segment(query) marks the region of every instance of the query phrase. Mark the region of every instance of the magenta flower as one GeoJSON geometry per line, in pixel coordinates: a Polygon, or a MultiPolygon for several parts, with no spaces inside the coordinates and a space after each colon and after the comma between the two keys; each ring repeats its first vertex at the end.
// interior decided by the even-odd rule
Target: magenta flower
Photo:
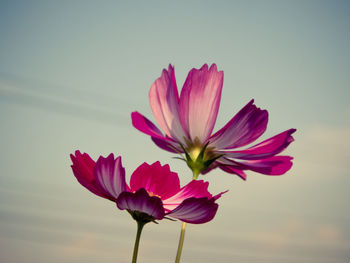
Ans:
{"type": "Polygon", "coordinates": [[[178,175],[170,170],[169,165],[162,166],[158,161],[150,165],[145,162],[137,168],[131,176],[129,187],[125,180],[125,169],[123,168],[120,156],[115,159],[113,153],[105,158],[100,156],[96,163],[87,153],[82,154],[76,150],[75,155],[71,154],[71,159],[73,163],[72,168],[74,174],[79,183],[96,195],[110,200],[116,203],[117,207],[122,210],[127,210],[136,221],[146,223],[151,221],[160,220],[167,216],[178,219],[184,222],[195,224],[205,223],[213,219],[219,206],[215,202],[223,193],[213,196],[208,191],[208,182],[200,181],[192,181],[184,187],[180,188],[178,175]]]}
{"type": "Polygon", "coordinates": [[[149,94],[150,105],[157,122],[164,134],[149,120],[138,112],[133,112],[131,116],[133,125],[138,130],[150,136],[156,145],[165,150],[176,153],[185,153],[185,160],[196,176],[218,167],[229,173],[239,175],[242,179],[246,179],[245,169],[268,175],[282,175],[292,167],[292,157],[278,155],[294,140],[292,135],[296,130],[292,128],[247,149],[238,149],[253,142],[265,132],[268,120],[268,112],[255,106],[252,100],[244,107],[222,128],[216,132],[212,134],[219,108],[223,83],[223,71],[218,71],[215,63],[209,68],[206,64],[200,69],[192,69],[189,73],[182,89],[180,97],[178,93],[173,66],[169,65],[168,70],[164,69],[160,78],[155,81],[151,87],[149,94]]]}

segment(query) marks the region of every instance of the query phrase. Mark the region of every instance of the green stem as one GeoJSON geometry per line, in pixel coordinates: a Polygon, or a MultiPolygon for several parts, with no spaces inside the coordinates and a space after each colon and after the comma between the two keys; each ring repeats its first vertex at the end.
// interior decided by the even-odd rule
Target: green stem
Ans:
{"type": "Polygon", "coordinates": [[[136,238],[134,248],[133,254],[132,263],[136,263],[137,261],[138,250],[140,239],[141,234],[143,227],[145,224],[146,223],[142,222],[137,221],[137,226],[138,224],[136,238]]]}
{"type": "Polygon", "coordinates": [[[198,170],[193,170],[193,178],[191,179],[196,180],[197,180],[200,174],[200,171],[198,170]]]}
{"type": "MultiPolygon", "coordinates": [[[[176,257],[175,263],[179,263],[180,261],[182,251],[183,247],[184,240],[186,227],[186,223],[184,221],[182,224],[180,236],[177,252],[176,257]]],[[[199,171],[193,171],[193,180],[197,180],[198,177],[200,173],[199,171]]]]}
{"type": "Polygon", "coordinates": [[[182,224],[180,237],[178,246],[178,250],[177,251],[175,263],[179,263],[180,261],[182,251],[184,240],[185,232],[186,228],[186,224],[184,221],[182,224]]]}

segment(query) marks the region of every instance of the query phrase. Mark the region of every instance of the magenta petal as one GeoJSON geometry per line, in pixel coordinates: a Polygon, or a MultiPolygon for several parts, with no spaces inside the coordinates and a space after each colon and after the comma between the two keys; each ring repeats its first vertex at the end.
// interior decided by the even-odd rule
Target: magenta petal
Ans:
{"type": "Polygon", "coordinates": [[[273,156],[283,151],[290,143],[294,141],[292,135],[297,129],[290,129],[266,140],[248,149],[239,151],[224,151],[226,157],[233,158],[243,159],[248,160],[261,159],[273,156]]]}
{"type": "Polygon", "coordinates": [[[120,194],[116,201],[117,207],[122,210],[138,211],[149,215],[159,220],[163,218],[165,213],[163,207],[162,202],[160,198],[154,196],[150,196],[145,189],[142,188],[134,193],[130,192],[124,192],[120,194]]]}
{"type": "Polygon", "coordinates": [[[252,100],[243,108],[221,129],[212,136],[209,140],[212,146],[216,147],[218,149],[227,149],[240,147],[248,144],[254,141],[259,137],[265,132],[268,120],[268,112],[257,107],[253,104],[254,100],[252,100]]]}
{"type": "Polygon", "coordinates": [[[244,171],[236,168],[234,168],[230,166],[222,165],[224,166],[219,166],[219,168],[226,172],[231,174],[235,174],[237,175],[244,180],[246,180],[246,176],[247,177],[244,171]]]}
{"type": "MultiPolygon", "coordinates": [[[[293,158],[289,156],[274,156],[272,157],[259,160],[239,161],[232,161],[232,167],[233,169],[242,170],[251,170],[260,173],[268,175],[281,175],[287,172],[292,166],[292,160],[293,158]]],[[[225,165],[224,166],[219,168],[224,169],[226,169],[225,165]]]]}
{"type": "Polygon", "coordinates": [[[160,148],[167,151],[174,153],[183,153],[183,151],[180,147],[179,149],[179,144],[168,139],[162,139],[154,137],[151,137],[152,141],[160,148]]]}
{"type": "Polygon", "coordinates": [[[184,137],[187,137],[181,125],[179,114],[179,99],[175,77],[174,73],[174,69],[170,64],[168,70],[164,69],[160,78],[157,79],[153,84],[149,92],[149,99],[151,107],[157,122],[166,135],[178,141],[184,142],[184,137]]]}
{"type": "Polygon", "coordinates": [[[175,194],[180,190],[180,184],[179,179],[177,174],[171,171],[168,165],[161,166],[160,162],[156,162],[151,165],[144,163],[135,170],[131,176],[130,183],[130,187],[132,192],[142,188],[146,189],[151,195],[159,196],[162,200],[166,199],[175,194]]]}
{"type": "Polygon", "coordinates": [[[221,198],[221,196],[229,191],[230,190],[226,190],[226,191],[221,192],[218,194],[212,197],[214,200],[215,201],[220,198],[221,198]]]}
{"type": "Polygon", "coordinates": [[[216,120],[219,108],[223,83],[223,71],[218,72],[215,63],[208,70],[208,65],[204,64],[201,69],[192,69],[189,73],[182,89],[180,100],[180,116],[182,125],[193,141],[197,137],[203,143],[210,135],[214,127],[216,120]]]}
{"type": "Polygon", "coordinates": [[[202,180],[192,180],[192,181],[180,189],[180,191],[174,195],[167,199],[163,200],[164,208],[167,210],[172,210],[176,208],[178,206],[186,199],[192,197],[200,198],[203,197],[211,198],[212,196],[208,190],[208,187],[209,183],[202,180]]]}
{"type": "Polygon", "coordinates": [[[242,165],[253,171],[268,175],[281,175],[285,173],[291,168],[293,163],[292,162],[293,158],[289,156],[274,156],[272,157],[260,160],[256,160],[241,162],[239,163],[242,165]]]}
{"type": "Polygon", "coordinates": [[[153,137],[159,138],[161,139],[165,139],[165,138],[161,132],[152,122],[138,112],[136,110],[134,113],[133,111],[131,115],[132,121],[132,123],[135,128],[144,133],[153,137]]]}
{"type": "Polygon", "coordinates": [[[105,158],[101,156],[96,163],[95,170],[94,169],[96,181],[101,190],[104,192],[106,196],[109,196],[109,199],[115,201],[121,192],[127,191],[127,186],[125,180],[125,170],[122,166],[121,158],[120,156],[115,159],[113,154],[111,154],[105,158]]]}
{"type": "Polygon", "coordinates": [[[175,209],[166,215],[172,216],[170,217],[176,218],[184,222],[195,224],[205,223],[213,219],[216,213],[219,205],[215,203],[213,198],[209,199],[205,197],[201,198],[190,198],[185,200],[175,209]]]}
{"type": "Polygon", "coordinates": [[[82,185],[90,191],[95,194],[101,197],[106,198],[110,198],[104,194],[98,186],[95,179],[94,174],[95,161],[91,159],[91,158],[87,153],[81,154],[79,150],[75,151],[75,155],[71,154],[70,156],[73,164],[71,166],[73,173],[80,184],[82,185]]]}

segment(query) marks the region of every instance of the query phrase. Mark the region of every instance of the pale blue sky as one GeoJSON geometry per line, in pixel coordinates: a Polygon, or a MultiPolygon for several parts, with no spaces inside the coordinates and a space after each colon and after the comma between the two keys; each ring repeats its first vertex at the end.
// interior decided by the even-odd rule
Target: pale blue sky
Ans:
{"type": "MultiPolygon", "coordinates": [[[[349,99],[350,95],[350,5],[348,1],[275,1],[122,1],[0,1],[0,119],[1,123],[0,152],[0,261],[5,263],[16,262],[129,262],[133,244],[136,226],[127,213],[117,210],[112,203],[92,195],[76,182],[70,169],[69,153],[77,149],[90,153],[94,157],[111,153],[122,155],[128,178],[133,170],[144,161],[168,163],[180,176],[183,185],[191,179],[185,165],[154,146],[148,137],[131,127],[130,113],[136,109],[154,120],[148,102],[148,88],[170,62],[174,64],[179,89],[189,70],[205,63],[215,63],[225,73],[223,95],[216,128],[217,130],[253,97],[258,106],[269,110],[270,122],[264,138],[290,128],[297,128],[296,140],[285,153],[295,157],[294,168],[284,176],[274,178],[249,172],[247,182],[217,170],[206,177],[210,182],[212,192],[231,190],[220,201],[220,207],[216,218],[208,224],[188,227],[182,262],[287,262],[347,262],[350,255],[350,215],[348,211],[350,111],[349,99]]],[[[139,262],[173,262],[180,225],[179,221],[146,226],[141,242],[139,262]]]]}

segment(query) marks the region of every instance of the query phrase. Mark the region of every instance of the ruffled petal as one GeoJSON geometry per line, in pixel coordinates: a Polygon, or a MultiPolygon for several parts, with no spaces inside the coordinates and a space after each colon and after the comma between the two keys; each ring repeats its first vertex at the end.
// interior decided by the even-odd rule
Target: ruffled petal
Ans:
{"type": "Polygon", "coordinates": [[[192,180],[192,181],[180,189],[179,192],[167,199],[163,200],[164,208],[169,211],[174,209],[178,206],[186,199],[192,197],[200,198],[202,197],[206,197],[210,199],[212,196],[208,190],[208,187],[209,183],[202,180],[192,180]]]}
{"type": "Polygon", "coordinates": [[[149,99],[151,107],[157,122],[166,135],[178,141],[184,142],[184,137],[187,137],[181,125],[179,117],[179,97],[175,78],[174,69],[170,64],[168,70],[164,69],[160,78],[157,79],[153,84],[149,92],[149,99]]]}
{"type": "Polygon", "coordinates": [[[101,197],[105,198],[109,198],[110,197],[105,195],[105,194],[98,186],[95,179],[94,174],[95,161],[91,159],[91,158],[87,153],[81,154],[79,150],[75,151],[75,155],[71,154],[70,156],[73,164],[71,166],[74,175],[80,184],[82,185],[90,191],[95,194],[101,197]]]}
{"type": "Polygon", "coordinates": [[[164,200],[176,194],[180,189],[180,184],[179,179],[177,173],[171,171],[168,164],[161,166],[159,160],[151,165],[144,163],[137,168],[133,173],[130,180],[130,185],[131,191],[136,191],[141,188],[143,188],[147,190],[149,194],[157,196],[164,200]]]}
{"type": "Polygon", "coordinates": [[[201,69],[192,69],[189,73],[182,89],[180,100],[180,116],[182,125],[187,133],[189,134],[192,141],[197,137],[203,143],[210,135],[214,127],[216,120],[219,108],[223,83],[223,71],[218,72],[215,63],[208,70],[208,65],[204,64],[201,69]]]}
{"type": "Polygon", "coordinates": [[[150,196],[145,189],[142,188],[134,193],[130,192],[122,192],[119,196],[116,201],[117,207],[122,210],[138,211],[146,214],[159,220],[163,218],[165,213],[163,207],[162,202],[160,198],[154,196],[150,196]]]}
{"type": "Polygon", "coordinates": [[[280,153],[286,148],[287,148],[290,143],[294,141],[292,135],[297,129],[290,129],[283,132],[260,143],[245,150],[235,151],[223,151],[226,157],[242,159],[249,160],[261,159],[273,156],[280,153]]]}
{"type": "Polygon", "coordinates": [[[218,208],[218,204],[216,204],[213,198],[209,199],[205,197],[201,198],[190,198],[185,200],[175,209],[166,215],[172,216],[170,217],[176,218],[184,222],[195,224],[205,223],[213,219],[216,213],[218,208]]]}
{"type": "Polygon", "coordinates": [[[100,156],[96,163],[95,170],[94,169],[96,181],[99,187],[109,199],[114,201],[118,198],[119,194],[127,190],[127,186],[125,180],[125,170],[122,166],[121,158],[120,156],[115,159],[113,154],[111,154],[105,158],[100,156]]]}
{"type": "Polygon", "coordinates": [[[268,120],[268,112],[257,107],[253,104],[254,100],[252,100],[243,108],[221,129],[217,132],[210,138],[209,137],[210,145],[219,149],[227,149],[240,147],[248,144],[254,141],[259,137],[265,132],[268,120]]]}

